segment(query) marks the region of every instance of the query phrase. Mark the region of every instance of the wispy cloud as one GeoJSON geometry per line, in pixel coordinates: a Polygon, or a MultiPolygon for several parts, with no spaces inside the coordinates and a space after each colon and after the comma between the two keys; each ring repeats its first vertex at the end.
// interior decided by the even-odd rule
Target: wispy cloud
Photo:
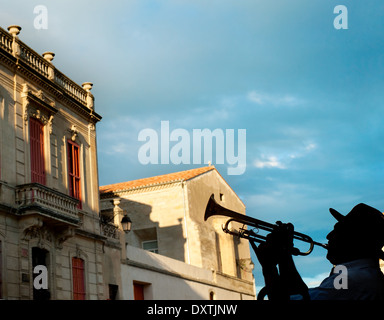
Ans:
{"type": "Polygon", "coordinates": [[[271,156],[261,155],[261,159],[256,159],[254,162],[254,166],[257,168],[263,169],[264,168],[273,168],[286,169],[286,167],[281,161],[280,162],[276,156],[271,156]]]}
{"type": "Polygon", "coordinates": [[[137,138],[139,131],[145,128],[156,128],[161,121],[152,117],[145,119],[139,119],[131,117],[123,116],[119,118],[105,119],[98,128],[98,140],[103,144],[108,146],[108,148],[99,149],[99,153],[111,156],[127,156],[126,160],[132,161],[137,158],[137,149],[133,147],[138,144],[137,138]]]}
{"type": "Polygon", "coordinates": [[[317,149],[317,144],[313,142],[310,142],[294,150],[290,151],[281,150],[274,153],[272,152],[266,153],[262,153],[259,157],[254,160],[253,164],[255,168],[262,169],[274,168],[281,169],[287,169],[290,163],[296,159],[304,157],[316,149],[317,149]]]}
{"type": "Polygon", "coordinates": [[[303,277],[303,281],[306,283],[309,288],[311,288],[319,286],[322,281],[327,277],[328,277],[329,273],[325,272],[326,273],[321,273],[312,277],[303,277]]]}
{"type": "Polygon", "coordinates": [[[247,95],[247,99],[252,102],[259,105],[263,105],[286,106],[294,106],[301,105],[304,101],[292,95],[274,95],[253,90],[254,91],[250,91],[247,95]]]}

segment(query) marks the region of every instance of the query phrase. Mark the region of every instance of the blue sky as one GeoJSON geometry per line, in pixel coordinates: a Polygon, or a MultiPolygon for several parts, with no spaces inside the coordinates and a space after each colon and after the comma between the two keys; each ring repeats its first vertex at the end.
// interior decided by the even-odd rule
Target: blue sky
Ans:
{"type": "MultiPolygon", "coordinates": [[[[159,131],[161,120],[169,121],[170,129],[182,128],[190,132],[194,129],[246,129],[247,167],[243,175],[227,175],[228,163],[215,165],[246,205],[248,215],[271,222],[279,220],[292,222],[298,231],[310,234],[316,240],[323,241],[335,222],[328,212],[330,206],[346,214],[356,203],[363,202],[383,210],[384,206],[383,189],[384,128],[381,122],[383,112],[384,64],[383,46],[384,28],[384,5],[382,1],[280,0],[196,0],[54,1],[6,1],[0,13],[1,26],[5,28],[13,23],[23,26],[20,38],[38,52],[51,51],[56,53],[54,65],[78,83],[93,81],[96,111],[104,117],[97,127],[100,184],[107,184],[188,169],[201,165],[148,164],[143,166],[138,159],[138,151],[143,142],[138,141],[138,133],[147,127],[159,131]],[[340,3],[348,8],[348,30],[335,30],[333,23],[336,16],[332,11],[340,3]],[[48,10],[48,30],[34,29],[34,8],[44,4],[48,10]]],[[[309,283],[329,272],[330,266],[323,249],[318,249],[308,257],[297,259],[298,269],[309,283]]],[[[256,285],[263,283],[256,261],[256,285]]]]}

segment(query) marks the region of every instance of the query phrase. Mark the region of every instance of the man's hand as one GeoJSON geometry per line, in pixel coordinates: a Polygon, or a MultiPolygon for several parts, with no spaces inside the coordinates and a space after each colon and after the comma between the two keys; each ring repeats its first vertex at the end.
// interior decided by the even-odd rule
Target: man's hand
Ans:
{"type": "Polygon", "coordinates": [[[258,259],[262,267],[269,299],[274,300],[282,300],[289,299],[289,295],[298,293],[303,295],[303,297],[307,298],[308,294],[307,286],[305,285],[295,267],[292,257],[296,249],[293,245],[293,238],[294,228],[291,223],[284,224],[278,221],[273,231],[266,237],[266,241],[260,244],[255,251],[258,259]],[[279,271],[277,268],[279,265],[279,271]]]}
{"type": "Polygon", "coordinates": [[[270,267],[275,266],[292,254],[294,249],[293,246],[293,236],[294,228],[291,223],[284,224],[277,220],[276,226],[272,232],[266,236],[266,241],[260,244],[256,252],[257,257],[260,263],[264,267],[270,267]]]}

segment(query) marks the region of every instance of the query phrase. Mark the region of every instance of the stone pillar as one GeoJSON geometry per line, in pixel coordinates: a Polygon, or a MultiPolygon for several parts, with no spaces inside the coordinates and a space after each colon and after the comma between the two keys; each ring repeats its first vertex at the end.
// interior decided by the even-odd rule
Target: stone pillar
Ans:
{"type": "Polygon", "coordinates": [[[114,219],[114,224],[120,228],[120,224],[123,214],[123,210],[119,207],[121,200],[120,198],[115,198],[117,199],[113,199],[113,203],[114,207],[113,209],[114,219]]]}

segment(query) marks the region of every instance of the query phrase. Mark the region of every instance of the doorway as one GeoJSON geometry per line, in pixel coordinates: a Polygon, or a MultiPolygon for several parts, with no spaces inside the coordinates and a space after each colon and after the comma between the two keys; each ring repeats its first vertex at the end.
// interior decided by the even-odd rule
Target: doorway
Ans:
{"type": "Polygon", "coordinates": [[[34,282],[35,278],[40,274],[36,274],[33,272],[36,266],[41,265],[45,266],[49,271],[48,264],[48,255],[49,251],[46,250],[38,247],[33,247],[32,250],[32,270],[33,280],[32,285],[33,285],[33,300],[49,300],[50,298],[50,294],[49,289],[39,288],[41,289],[36,289],[34,285],[34,282]]]}

